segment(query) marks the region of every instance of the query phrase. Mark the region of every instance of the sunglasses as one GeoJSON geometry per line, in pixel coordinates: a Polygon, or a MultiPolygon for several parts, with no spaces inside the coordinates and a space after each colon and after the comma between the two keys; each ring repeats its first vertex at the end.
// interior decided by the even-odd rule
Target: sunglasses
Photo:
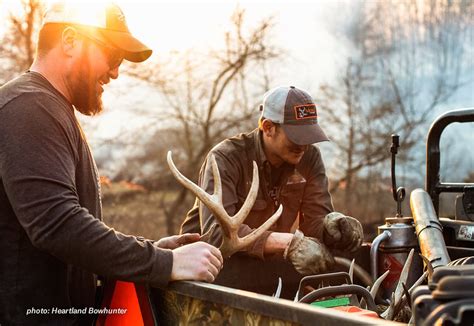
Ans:
{"type": "Polygon", "coordinates": [[[102,51],[106,56],[107,63],[110,69],[114,69],[118,67],[122,62],[124,58],[124,56],[123,51],[109,45],[104,42],[85,33],[79,32],[77,33],[87,38],[97,44],[100,45],[102,51]]]}

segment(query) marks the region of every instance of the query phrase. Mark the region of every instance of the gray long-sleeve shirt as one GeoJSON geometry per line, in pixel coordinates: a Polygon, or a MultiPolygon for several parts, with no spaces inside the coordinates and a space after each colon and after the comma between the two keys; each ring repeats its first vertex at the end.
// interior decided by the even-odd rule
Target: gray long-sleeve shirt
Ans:
{"type": "Polygon", "coordinates": [[[172,262],[172,251],[157,248],[151,240],[143,240],[115,231],[101,221],[100,190],[96,166],[71,104],[39,73],[28,72],[0,88],[0,324],[38,322],[61,316],[43,315],[25,315],[28,308],[48,308],[89,307],[94,304],[96,283],[95,274],[113,278],[137,282],[147,282],[155,286],[166,286],[171,274],[172,262]]]}
{"type": "MultiPolygon", "coordinates": [[[[224,208],[230,216],[234,215],[242,206],[251,186],[253,167],[253,160],[257,163],[259,170],[260,185],[256,201],[250,213],[239,230],[239,235],[244,236],[265,222],[276,210],[279,204],[283,204],[283,213],[277,222],[271,227],[270,231],[283,232],[290,232],[293,227],[298,227],[305,235],[322,239],[323,227],[322,223],[325,215],[333,211],[332,201],[328,189],[328,181],[319,149],[313,146],[309,147],[297,165],[284,164],[279,171],[275,171],[266,158],[262,145],[262,136],[260,131],[257,129],[249,133],[239,135],[225,140],[214,147],[210,152],[201,169],[198,183],[207,193],[212,193],[214,189],[214,179],[209,159],[210,155],[214,155],[219,169],[222,183],[224,208]]],[[[200,201],[196,200],[194,207],[189,211],[181,227],[181,232],[197,232],[206,233],[216,221],[215,217],[200,201]],[[199,213],[200,205],[203,205],[201,217],[199,213]]],[[[265,232],[246,252],[253,256],[264,258],[263,254],[264,244],[270,232],[265,232]]],[[[219,246],[222,240],[222,232],[220,228],[216,228],[211,238],[211,244],[219,246]]]]}

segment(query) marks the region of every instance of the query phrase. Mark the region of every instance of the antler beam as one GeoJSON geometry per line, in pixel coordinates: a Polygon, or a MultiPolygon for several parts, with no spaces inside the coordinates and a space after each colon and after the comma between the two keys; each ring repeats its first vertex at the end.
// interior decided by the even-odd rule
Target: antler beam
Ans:
{"type": "Polygon", "coordinates": [[[213,214],[221,226],[223,234],[223,240],[219,249],[224,257],[229,257],[234,253],[250,245],[276,222],[281,215],[283,208],[281,204],[277,211],[263,224],[251,233],[242,238],[238,238],[238,232],[240,225],[244,222],[255,202],[258,193],[259,183],[258,169],[257,164],[253,161],[253,177],[251,186],[248,195],[241,208],[234,216],[229,216],[225,210],[222,201],[222,190],[221,179],[215,156],[211,155],[210,160],[214,178],[214,193],[211,195],[195,184],[179,172],[172,159],[172,154],[170,150],[167,155],[167,161],[171,171],[176,179],[186,188],[192,191],[208,208],[213,214]]]}

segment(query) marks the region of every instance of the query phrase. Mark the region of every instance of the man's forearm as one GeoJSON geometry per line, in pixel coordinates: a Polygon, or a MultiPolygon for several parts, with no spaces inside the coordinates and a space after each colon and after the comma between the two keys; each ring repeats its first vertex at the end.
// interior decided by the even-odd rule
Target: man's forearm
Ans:
{"type": "Polygon", "coordinates": [[[272,232],[267,239],[266,243],[265,241],[264,252],[266,254],[283,254],[284,251],[291,241],[293,237],[293,233],[288,233],[272,232]]]}

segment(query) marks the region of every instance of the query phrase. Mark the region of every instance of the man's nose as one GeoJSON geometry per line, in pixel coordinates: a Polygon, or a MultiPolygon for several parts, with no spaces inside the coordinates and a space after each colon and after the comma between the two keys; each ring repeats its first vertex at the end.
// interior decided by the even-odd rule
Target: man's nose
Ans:
{"type": "Polygon", "coordinates": [[[109,70],[108,74],[111,79],[117,79],[119,75],[119,69],[120,65],[118,66],[117,66],[109,70]]]}

